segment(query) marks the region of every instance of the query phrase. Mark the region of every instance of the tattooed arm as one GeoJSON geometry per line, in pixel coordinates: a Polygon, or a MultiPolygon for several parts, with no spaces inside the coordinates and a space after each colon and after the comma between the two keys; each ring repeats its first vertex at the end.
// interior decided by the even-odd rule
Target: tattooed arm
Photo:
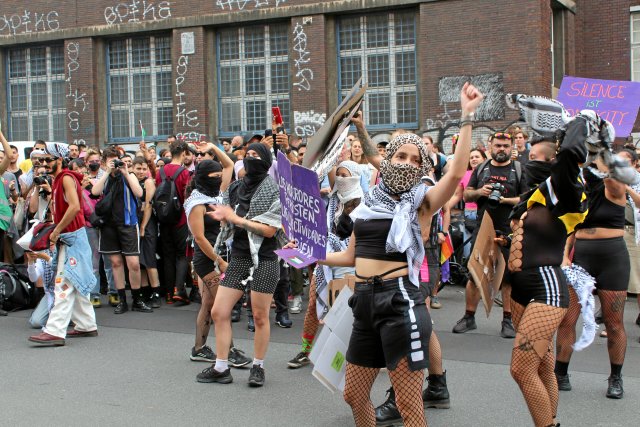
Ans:
{"type": "Polygon", "coordinates": [[[380,169],[380,163],[382,160],[382,156],[378,153],[377,148],[372,142],[366,129],[364,123],[363,116],[361,111],[360,111],[350,120],[356,128],[358,135],[358,137],[362,145],[363,153],[366,156],[368,161],[378,170],[380,169]]]}

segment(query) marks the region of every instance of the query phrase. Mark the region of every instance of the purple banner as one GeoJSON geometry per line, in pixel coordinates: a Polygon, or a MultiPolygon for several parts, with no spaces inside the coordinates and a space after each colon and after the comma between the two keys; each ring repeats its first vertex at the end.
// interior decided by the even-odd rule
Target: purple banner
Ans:
{"type": "Polygon", "coordinates": [[[584,78],[565,76],[562,82],[557,98],[565,107],[571,115],[576,115],[580,110],[587,109],[594,110],[598,115],[612,123],[616,131],[616,137],[628,137],[632,131],[640,105],[640,83],[636,82],[588,79],[584,78]]]}
{"type": "Polygon", "coordinates": [[[280,189],[280,199],[282,207],[282,223],[288,238],[297,240],[298,250],[302,258],[312,257],[319,261],[326,258],[327,234],[326,213],[325,206],[320,194],[318,178],[317,173],[298,165],[292,165],[284,155],[279,151],[277,156],[278,182],[280,189]]]}

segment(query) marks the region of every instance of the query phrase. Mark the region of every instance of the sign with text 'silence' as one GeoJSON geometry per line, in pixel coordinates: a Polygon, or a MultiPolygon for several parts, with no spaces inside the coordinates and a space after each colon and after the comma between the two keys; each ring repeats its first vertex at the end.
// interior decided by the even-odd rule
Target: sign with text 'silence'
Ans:
{"type": "Polygon", "coordinates": [[[565,76],[556,99],[561,102],[571,115],[575,115],[584,109],[594,110],[598,115],[612,123],[616,131],[616,137],[627,137],[632,131],[640,105],[640,83],[627,81],[599,80],[565,76]]]}

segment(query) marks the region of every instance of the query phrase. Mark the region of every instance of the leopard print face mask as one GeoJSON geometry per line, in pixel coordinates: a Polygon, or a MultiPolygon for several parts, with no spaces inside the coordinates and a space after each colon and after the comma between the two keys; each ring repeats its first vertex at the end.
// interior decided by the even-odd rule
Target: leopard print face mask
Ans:
{"type": "Polygon", "coordinates": [[[431,169],[431,163],[428,157],[427,150],[421,138],[414,134],[407,133],[399,135],[391,141],[387,147],[387,154],[386,159],[382,161],[380,171],[384,185],[392,194],[399,194],[408,191],[416,185],[420,183],[421,177],[429,174],[431,169]],[[421,162],[420,168],[406,163],[392,163],[391,160],[398,149],[404,144],[415,144],[420,152],[421,162]]]}

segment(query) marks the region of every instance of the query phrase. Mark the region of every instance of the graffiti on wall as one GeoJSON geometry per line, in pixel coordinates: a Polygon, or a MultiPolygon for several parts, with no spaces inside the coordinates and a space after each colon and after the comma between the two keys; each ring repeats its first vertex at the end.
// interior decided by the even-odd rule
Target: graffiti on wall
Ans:
{"type": "Polygon", "coordinates": [[[313,136],[317,131],[326,121],[326,113],[316,113],[314,110],[301,112],[294,110],[294,120],[295,126],[294,131],[296,136],[303,138],[313,136]]]}
{"type": "Polygon", "coordinates": [[[171,8],[171,3],[167,1],[156,2],[144,0],[132,0],[129,2],[125,2],[112,6],[106,7],[104,11],[104,17],[107,24],[109,25],[147,21],[164,20],[172,17],[171,8]]]}
{"type": "Polygon", "coordinates": [[[67,67],[65,80],[67,87],[66,98],[73,100],[73,105],[67,108],[67,116],[69,129],[75,134],[79,131],[81,123],[81,112],[84,112],[88,109],[87,94],[78,90],[74,80],[74,75],[80,72],[79,56],[80,54],[80,44],[72,41],[67,43],[66,47],[67,67]]]}
{"type": "Polygon", "coordinates": [[[479,121],[494,121],[503,120],[505,115],[505,105],[503,77],[503,73],[488,73],[472,76],[456,76],[444,77],[440,79],[438,89],[440,105],[447,106],[445,105],[454,106],[453,108],[459,108],[460,96],[460,91],[465,82],[469,81],[474,85],[484,94],[485,98],[476,111],[476,119],[479,121]]]}
{"type": "Polygon", "coordinates": [[[311,58],[311,54],[308,49],[307,42],[307,36],[302,25],[297,22],[293,30],[294,40],[293,50],[298,54],[294,58],[294,64],[296,71],[295,77],[297,80],[293,84],[298,90],[311,91],[311,82],[314,78],[314,74],[310,67],[311,58]]]}
{"type": "Polygon", "coordinates": [[[216,5],[223,10],[240,10],[259,9],[259,8],[272,6],[279,7],[281,4],[286,3],[287,0],[217,0],[216,5]]]}
{"type": "Polygon", "coordinates": [[[185,82],[189,64],[189,57],[183,54],[178,60],[176,67],[176,71],[177,77],[175,81],[176,91],[175,97],[177,102],[176,103],[177,110],[176,117],[178,120],[178,125],[189,128],[196,128],[200,125],[198,115],[198,109],[187,110],[187,96],[182,89],[185,82]]]}
{"type": "Polygon", "coordinates": [[[0,35],[6,34],[13,35],[37,32],[54,31],[60,29],[60,24],[58,18],[60,14],[56,11],[52,11],[40,13],[24,10],[24,13],[21,12],[9,15],[6,14],[0,15],[0,35]]]}

